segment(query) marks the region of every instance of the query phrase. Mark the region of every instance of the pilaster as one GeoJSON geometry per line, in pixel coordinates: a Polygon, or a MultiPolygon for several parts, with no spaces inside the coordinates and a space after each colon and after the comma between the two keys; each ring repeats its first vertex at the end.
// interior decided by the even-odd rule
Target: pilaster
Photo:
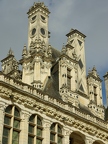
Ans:
{"type": "Polygon", "coordinates": [[[21,112],[21,120],[22,118],[20,128],[21,128],[21,132],[20,139],[19,143],[22,144],[27,144],[28,142],[28,124],[29,117],[30,115],[28,114],[30,113],[24,110],[21,112]]]}
{"type": "Polygon", "coordinates": [[[71,90],[74,91],[76,90],[76,86],[75,81],[76,80],[75,77],[75,69],[73,68],[71,72],[72,73],[71,76],[72,74],[71,83],[71,90]]]}
{"type": "Polygon", "coordinates": [[[99,95],[98,93],[99,97],[97,99],[97,103],[100,107],[101,106],[103,105],[102,100],[102,92],[101,88],[102,90],[101,86],[98,87],[99,95]]]}
{"type": "Polygon", "coordinates": [[[25,82],[25,67],[23,63],[23,71],[22,75],[23,73],[22,78],[22,82],[25,82]]]}
{"type": "Polygon", "coordinates": [[[34,81],[40,81],[40,63],[37,59],[37,61],[35,61],[34,68],[34,81]]]}
{"type": "Polygon", "coordinates": [[[46,119],[44,119],[43,122],[43,138],[44,136],[43,144],[50,144],[50,131],[51,121],[46,119]]]}
{"type": "Polygon", "coordinates": [[[5,103],[4,102],[0,102],[0,144],[2,144],[2,138],[3,132],[4,118],[4,113],[5,103]]]}
{"type": "Polygon", "coordinates": [[[63,144],[70,144],[70,136],[73,131],[67,128],[64,128],[64,133],[63,144]]]}
{"type": "Polygon", "coordinates": [[[63,87],[61,86],[66,86],[67,84],[67,77],[66,79],[67,71],[67,67],[65,61],[66,61],[64,57],[63,60],[60,61],[59,66],[60,71],[59,76],[59,88],[63,87]]]}

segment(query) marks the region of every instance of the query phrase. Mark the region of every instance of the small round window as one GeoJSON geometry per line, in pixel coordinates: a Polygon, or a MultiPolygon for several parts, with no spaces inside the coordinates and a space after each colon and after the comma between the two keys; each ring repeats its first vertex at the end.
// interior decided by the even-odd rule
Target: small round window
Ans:
{"type": "Polygon", "coordinates": [[[41,28],[41,31],[42,35],[45,35],[45,31],[44,28],[41,28]]]}
{"type": "Polygon", "coordinates": [[[35,35],[36,31],[36,29],[34,27],[32,30],[32,35],[35,35]]]}

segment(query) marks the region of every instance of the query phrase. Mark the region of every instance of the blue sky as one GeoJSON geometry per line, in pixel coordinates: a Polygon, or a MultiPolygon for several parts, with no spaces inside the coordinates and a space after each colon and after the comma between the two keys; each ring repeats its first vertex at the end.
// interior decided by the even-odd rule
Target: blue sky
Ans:
{"type": "MultiPolygon", "coordinates": [[[[65,35],[69,32],[71,28],[77,29],[83,33],[87,36],[85,40],[86,62],[87,72],[90,66],[91,69],[94,65],[95,65],[100,76],[103,80],[103,76],[108,70],[108,64],[107,66],[108,60],[108,26],[108,0],[54,0],[43,0],[45,4],[49,9],[51,13],[49,19],[49,30],[51,33],[50,44],[56,48],[60,50],[61,50],[63,43],[66,43],[67,39],[65,35]]],[[[0,59],[2,59],[7,56],[8,51],[11,47],[18,61],[21,58],[22,50],[25,43],[27,46],[28,21],[27,14],[26,14],[28,10],[33,4],[33,3],[39,1],[33,0],[0,0],[0,59]]],[[[105,98],[105,91],[103,88],[103,94],[105,98]]],[[[105,99],[104,102],[105,104],[105,99]]]]}

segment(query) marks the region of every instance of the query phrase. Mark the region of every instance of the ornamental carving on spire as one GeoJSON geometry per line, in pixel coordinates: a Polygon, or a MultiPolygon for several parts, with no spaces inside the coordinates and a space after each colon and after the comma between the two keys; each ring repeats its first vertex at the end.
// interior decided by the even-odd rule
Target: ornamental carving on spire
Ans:
{"type": "Polygon", "coordinates": [[[30,46],[30,53],[36,51],[34,52],[39,52],[39,51],[43,52],[47,51],[44,49],[46,49],[45,42],[43,41],[41,41],[40,37],[38,40],[36,37],[35,41],[31,41],[30,46]]]}

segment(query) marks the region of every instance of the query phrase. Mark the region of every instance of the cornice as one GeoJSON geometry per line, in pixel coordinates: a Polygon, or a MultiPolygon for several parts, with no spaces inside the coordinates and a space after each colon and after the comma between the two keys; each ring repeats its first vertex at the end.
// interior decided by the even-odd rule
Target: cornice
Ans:
{"type": "Polygon", "coordinates": [[[76,63],[77,65],[78,61],[71,58],[67,55],[65,54],[61,54],[60,58],[59,58],[60,60],[63,56],[64,57],[71,61],[72,62],[76,63]]]}
{"type": "Polygon", "coordinates": [[[44,54],[40,53],[32,52],[34,53],[31,53],[29,57],[21,58],[23,59],[19,60],[19,64],[27,63],[33,61],[35,57],[39,57],[43,60],[47,62],[52,62],[52,57],[47,57],[42,55],[44,54]]]}
{"type": "Polygon", "coordinates": [[[103,76],[105,80],[106,79],[108,78],[108,72],[103,76]]]}
{"type": "Polygon", "coordinates": [[[8,59],[15,57],[13,56],[15,55],[10,55],[0,61],[2,62],[2,63],[8,59]]]}
{"type": "Polygon", "coordinates": [[[45,3],[39,3],[41,2],[37,3],[34,3],[34,4],[29,10],[27,13],[28,15],[34,11],[39,9],[40,8],[46,12],[46,13],[50,14],[50,13],[48,9],[44,4],[45,3]]]}
{"type": "Polygon", "coordinates": [[[68,48],[73,49],[74,47],[68,43],[67,45],[66,43],[66,48],[68,48]]]}
{"type": "Polygon", "coordinates": [[[75,33],[79,34],[80,35],[84,38],[87,37],[85,35],[76,29],[74,29],[67,34],[65,35],[68,37],[75,33]]]}
{"type": "Polygon", "coordinates": [[[88,100],[89,96],[83,92],[79,90],[75,92],[77,93],[85,98],[87,98],[88,100]]]}
{"type": "Polygon", "coordinates": [[[89,74],[87,77],[87,79],[91,77],[98,81],[102,82],[102,80],[98,77],[94,76],[93,74],[89,74]]]}

